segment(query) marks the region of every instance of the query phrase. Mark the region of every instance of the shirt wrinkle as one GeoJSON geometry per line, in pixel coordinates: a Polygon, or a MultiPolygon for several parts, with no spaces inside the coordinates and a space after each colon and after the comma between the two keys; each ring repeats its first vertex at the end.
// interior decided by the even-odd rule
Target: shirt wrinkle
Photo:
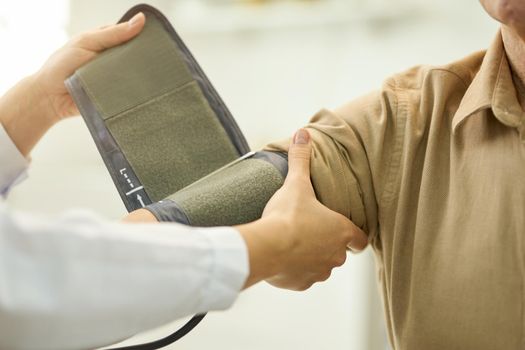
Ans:
{"type": "Polygon", "coordinates": [[[400,110],[403,105],[400,101],[400,95],[401,93],[398,89],[397,81],[395,77],[391,79],[394,83],[393,87],[394,97],[395,113],[391,119],[393,124],[396,135],[393,150],[390,154],[389,164],[387,167],[388,171],[382,192],[379,197],[378,205],[385,206],[395,198],[396,191],[394,187],[397,177],[400,175],[399,170],[401,166],[402,151],[404,134],[405,132],[404,127],[406,124],[406,116],[404,116],[407,109],[405,108],[402,114],[400,110]],[[403,123],[401,123],[400,119],[403,114],[403,123]],[[394,157],[396,157],[397,161],[394,161],[394,157]]]}

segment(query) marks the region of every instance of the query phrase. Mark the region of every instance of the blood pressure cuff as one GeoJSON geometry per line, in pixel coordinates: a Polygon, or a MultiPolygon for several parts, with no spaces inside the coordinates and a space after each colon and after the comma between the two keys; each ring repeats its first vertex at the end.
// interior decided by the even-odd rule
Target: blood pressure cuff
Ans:
{"type": "Polygon", "coordinates": [[[80,111],[126,207],[130,211],[164,200],[147,208],[161,220],[180,222],[200,226],[237,224],[258,218],[269,197],[280,187],[287,172],[286,156],[266,152],[246,155],[250,151],[247,142],[229,111],[188,49],[168,21],[158,10],[146,5],[138,5],[127,12],[120,22],[127,21],[140,11],[146,15],[146,25],[138,36],[120,46],[109,49],[75,72],[65,83],[80,111]]]}
{"type": "Polygon", "coordinates": [[[282,185],[288,169],[286,157],[279,153],[263,152],[258,152],[233,162],[177,192],[166,199],[145,207],[160,221],[174,221],[196,226],[211,226],[234,225],[250,222],[261,217],[265,205],[271,197],[282,185]]]}

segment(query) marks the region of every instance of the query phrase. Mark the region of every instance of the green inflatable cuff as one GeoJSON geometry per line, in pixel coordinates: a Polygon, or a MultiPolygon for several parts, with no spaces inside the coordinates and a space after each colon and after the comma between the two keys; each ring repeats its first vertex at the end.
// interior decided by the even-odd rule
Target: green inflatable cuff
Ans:
{"type": "Polygon", "coordinates": [[[146,207],[160,221],[178,222],[194,226],[229,226],[241,224],[253,221],[261,217],[264,207],[273,194],[282,186],[288,169],[286,155],[279,153],[259,152],[234,162],[203,178],[159,202],[146,207]]]}

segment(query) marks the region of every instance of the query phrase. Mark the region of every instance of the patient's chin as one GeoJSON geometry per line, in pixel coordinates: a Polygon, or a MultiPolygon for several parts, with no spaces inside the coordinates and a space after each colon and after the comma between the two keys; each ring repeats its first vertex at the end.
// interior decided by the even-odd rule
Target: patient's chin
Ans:
{"type": "Polygon", "coordinates": [[[490,16],[503,24],[508,26],[516,30],[521,33],[525,31],[525,2],[521,0],[481,0],[480,2],[490,16]]]}
{"type": "Polygon", "coordinates": [[[525,3],[520,0],[500,0],[497,9],[497,19],[503,23],[511,27],[517,31],[521,33],[525,30],[525,3]]]}

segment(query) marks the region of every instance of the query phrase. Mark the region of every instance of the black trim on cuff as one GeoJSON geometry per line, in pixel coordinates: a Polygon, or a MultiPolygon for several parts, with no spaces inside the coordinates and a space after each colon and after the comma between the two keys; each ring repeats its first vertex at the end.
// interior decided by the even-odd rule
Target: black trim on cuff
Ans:
{"type": "Polygon", "coordinates": [[[263,160],[271,164],[276,167],[284,178],[287,176],[288,170],[288,157],[287,153],[280,152],[261,151],[254,153],[253,159],[258,159],[263,160]]]}
{"type": "Polygon", "coordinates": [[[156,217],[159,222],[175,222],[187,225],[191,225],[190,221],[185,213],[176,202],[172,200],[167,199],[149,205],[144,208],[152,213],[156,217]]]}

